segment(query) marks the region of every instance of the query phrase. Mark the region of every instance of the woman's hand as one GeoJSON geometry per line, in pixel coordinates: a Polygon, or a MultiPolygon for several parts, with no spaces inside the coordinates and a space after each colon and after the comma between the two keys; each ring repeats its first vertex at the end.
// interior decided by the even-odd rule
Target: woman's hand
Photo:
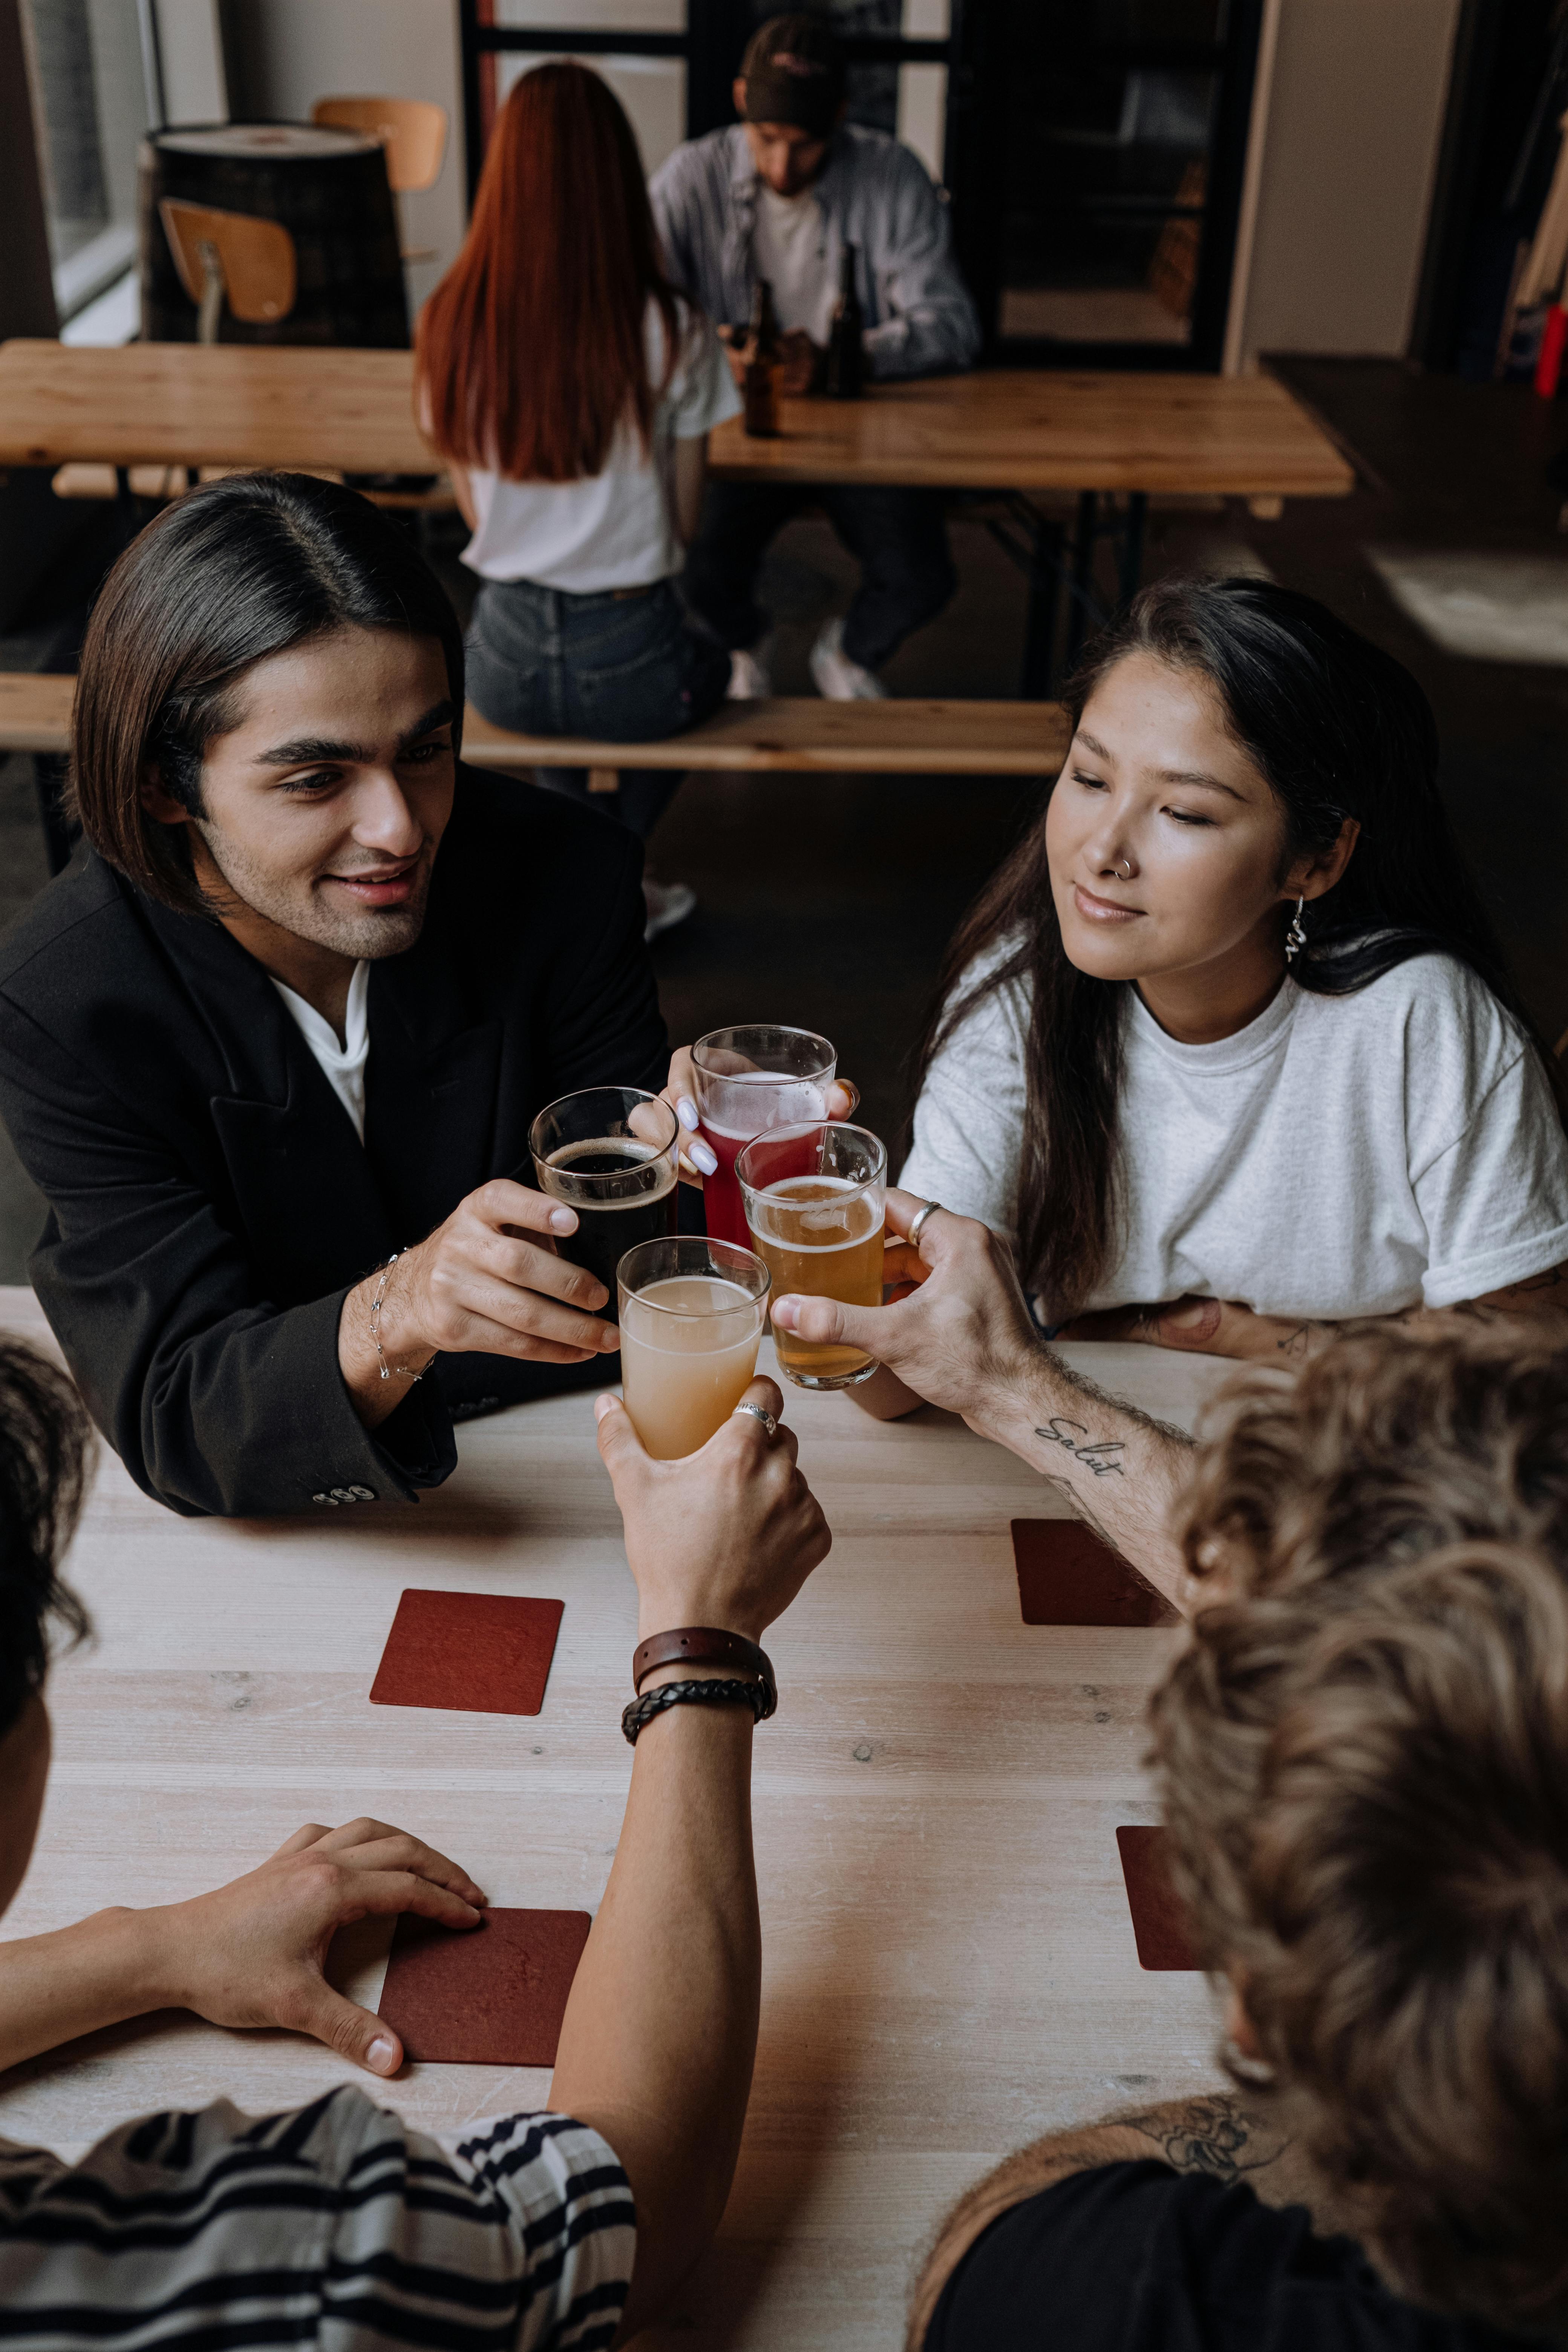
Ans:
{"type": "MultiPolygon", "coordinates": [[[[820,1507],[798,1469],[796,1436],[782,1423],[771,1438],[756,1414],[737,1410],[699,1452],[676,1461],[656,1461],[647,1454],[621,1401],[605,1395],[596,1402],[598,1444],[623,1515],[627,1558],[639,1594],[639,1639],[684,1625],[708,1625],[754,1639],[784,1611],[830,1548],[831,1536],[820,1507]]],[[[781,1391],[772,1380],[759,1377],[746,1389],[744,1401],[777,1416],[784,1410],[781,1391]]]]}
{"type": "Polygon", "coordinates": [[[1293,1369],[1328,1341],[1337,1327],[1330,1322],[1259,1315],[1241,1302],[1188,1296],[1173,1302],[1100,1310],[1076,1318],[1056,1333],[1059,1340],[1119,1340],[1242,1360],[1283,1361],[1293,1369]]]}
{"type": "MultiPolygon", "coordinates": [[[[682,1181],[700,1186],[702,1177],[715,1174],[719,1162],[710,1144],[701,1134],[695,1070],[689,1047],[680,1047],[672,1054],[668,1080],[661,1096],[675,1111],[683,1131],[679,1164],[682,1181]]],[[[849,1119],[859,1102],[859,1090],[850,1081],[834,1080],[826,1089],[826,1117],[831,1122],[849,1119]]]]}

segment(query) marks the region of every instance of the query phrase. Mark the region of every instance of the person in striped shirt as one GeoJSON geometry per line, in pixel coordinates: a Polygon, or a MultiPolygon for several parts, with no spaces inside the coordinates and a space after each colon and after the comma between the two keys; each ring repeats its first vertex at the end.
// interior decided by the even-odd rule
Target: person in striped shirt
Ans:
{"type": "MultiPolygon", "coordinates": [[[[0,2343],[25,2352],[328,2345],[336,2352],[395,2344],[462,2352],[583,2352],[626,2341],[653,2316],[710,2238],[729,2193],[749,2093],[759,2007],[760,1937],[749,1813],[753,1716],[733,1665],[679,1664],[644,1675],[644,1697],[675,1675],[683,1690],[640,1730],[622,1837],[563,2019],[549,2113],[500,2116],[437,2140],[347,2084],[296,2111],[252,2119],[228,2103],[139,2118],[109,2134],[79,2165],[0,2140],[0,2343]],[[725,1682],[724,1704],[690,1703],[691,1687],[725,1682]]],[[[332,1830],[309,1824],[255,1873],[182,1906],[104,1911],[58,1933],[5,1943],[0,1976],[0,2069],[97,2027],[174,2004],[226,2025],[296,2027],[384,2077],[403,2063],[392,2029],[327,1986],[321,1966],[335,1927],[368,1915],[412,1911],[458,1927],[477,1925],[485,1895],[457,1864],[405,1832],[365,1820],[332,1830]]],[[[623,1512],[644,1637],[687,1627],[718,1628],[752,1645],[829,1549],[826,1520],[798,1470],[777,1387],[759,1379],[737,1415],[689,1462],[651,1463],[618,1401],[600,1399],[600,1443],[623,1512]]],[[[68,1380],[21,1343],[0,1340],[0,1911],[26,1874],[47,1780],[50,1736],[43,1696],[51,1627],[79,1637],[86,1615],[58,1573],[90,1465],[90,1432],[68,1380]]]]}

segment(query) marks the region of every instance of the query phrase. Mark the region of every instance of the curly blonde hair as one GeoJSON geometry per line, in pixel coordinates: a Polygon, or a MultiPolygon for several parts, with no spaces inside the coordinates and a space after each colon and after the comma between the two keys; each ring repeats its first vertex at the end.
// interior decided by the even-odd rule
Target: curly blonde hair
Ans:
{"type": "Polygon", "coordinates": [[[1187,1498],[1182,1534],[1191,1565],[1221,1577],[1152,1707],[1154,1754],[1180,1885],[1204,1961],[1236,1983],[1264,2055],[1295,2096],[1310,2152],[1389,2276],[1415,2301],[1509,2327],[1568,2333],[1568,1360],[1521,1329],[1468,1328],[1419,1336],[1386,1328],[1351,1334],[1288,1388],[1252,1377],[1230,1392],[1187,1498]]]}

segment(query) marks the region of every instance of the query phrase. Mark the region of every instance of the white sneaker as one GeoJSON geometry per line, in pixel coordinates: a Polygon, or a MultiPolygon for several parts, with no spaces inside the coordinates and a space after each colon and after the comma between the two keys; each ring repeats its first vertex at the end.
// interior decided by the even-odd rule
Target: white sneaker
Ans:
{"type": "Polygon", "coordinates": [[[684,883],[665,883],[645,874],[642,884],[646,908],[645,941],[650,941],[661,933],[679,925],[690,916],[697,905],[696,892],[684,883]]]}
{"type": "Polygon", "coordinates": [[[765,640],[754,649],[736,650],[731,653],[731,677],[726,698],[741,701],[770,698],[774,691],[768,655],[770,641],[765,640]]]}
{"type": "Polygon", "coordinates": [[[843,619],[839,617],[826,623],[810,652],[810,667],[814,681],[823,698],[839,700],[886,698],[886,689],[875,675],[846,656],[843,650],[843,619]]]}

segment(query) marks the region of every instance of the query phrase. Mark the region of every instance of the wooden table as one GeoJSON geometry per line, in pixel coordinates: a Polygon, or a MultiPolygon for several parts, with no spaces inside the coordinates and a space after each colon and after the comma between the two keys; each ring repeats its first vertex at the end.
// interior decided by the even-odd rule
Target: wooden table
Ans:
{"type": "MultiPolygon", "coordinates": [[[[765,1954],[760,2059],[739,2176],[721,2234],[669,2326],[641,2339],[673,2352],[897,2352],[913,2267],[944,2207],[995,2158],[1032,2136],[1108,2110],[1216,2085],[1215,2011],[1201,1977],[1140,1970],[1118,1869],[1115,1826],[1155,1818],[1141,1767],[1143,1697],[1180,1635],[1167,1631],[1030,1629],[1020,1622],[1007,1520],[1052,1514],[1054,1497],[1025,1466],[936,1412],[880,1427],[839,1400],[787,1392],[802,1459],[836,1529],[834,1552],[772,1635],[782,1706],[756,1739],[756,1821],[765,1954]]],[[[68,1571],[94,1613],[98,1645],[55,1671],[56,1759],[37,1854],[3,1933],[45,1931],[110,1902],[172,1900],[245,1870],[303,1822],[373,1812],[418,1831],[461,1859],[500,1903],[595,1908],[605,1886],[631,1766],[618,1727],[636,1618],[617,1519],[583,1395],[464,1425],[454,1478],[418,1507],[263,1522],[180,1521],[139,1496],[111,1456],[102,1464],[68,1571]],[[532,1719],[371,1708],[365,1697],[399,1591],[412,1584],[562,1597],[566,1609],[542,1714],[532,1719]]],[[[172,2014],[106,2032],[0,2078],[0,2135],[76,2152],[130,2113],[227,2094],[254,2113],[304,2100],[353,2072],[321,2048],[282,2033],[232,2033],[172,2014]]],[[[435,2130],[547,2098],[544,2073],[424,2064],[407,2069],[389,2095],[412,2120],[435,2130]]],[[[1184,1422],[1227,1369],[1205,1360],[1104,1345],[1066,1352],[1161,1416],[1184,1422]]],[[[357,1934],[351,1988],[374,2005],[384,1951],[357,1934]]],[[[31,1294],[0,1290],[0,1324],[43,1335],[31,1294]]]]}
{"type": "MultiPolygon", "coordinates": [[[[735,419],[712,436],[713,470],[730,478],[801,482],[862,482],[982,489],[1208,492],[1247,496],[1341,496],[1352,488],[1352,470],[1306,411],[1272,377],[994,371],[875,386],[864,402],[785,401],[778,440],[748,440],[735,419]]],[[[408,352],[134,343],[117,348],[70,347],[37,339],[0,346],[0,465],[54,465],[80,458],[113,463],[320,465],[363,472],[418,472],[440,464],[413,422],[408,352]]]]}
{"type": "MultiPolygon", "coordinates": [[[[1265,501],[1348,494],[1353,469],[1304,407],[1270,376],[990,370],[874,387],[863,402],[784,401],[779,437],[750,440],[734,419],[712,436],[712,469],[724,479],[785,484],[884,484],[984,493],[1005,505],[987,523],[1028,578],[1022,691],[1038,698],[1076,656],[1088,628],[1132,594],[1140,577],[1148,498],[1162,493],[1235,495],[1265,501]],[[1031,493],[1077,493],[1073,530],[1039,512],[1031,493]],[[1109,541],[1115,587],[1109,597],[1096,590],[1096,562],[1109,541]]],[[[325,466],[366,474],[420,474],[441,462],[413,424],[409,352],[139,343],[107,350],[19,340],[0,346],[0,467],[92,460],[115,464],[325,466]]]]}

